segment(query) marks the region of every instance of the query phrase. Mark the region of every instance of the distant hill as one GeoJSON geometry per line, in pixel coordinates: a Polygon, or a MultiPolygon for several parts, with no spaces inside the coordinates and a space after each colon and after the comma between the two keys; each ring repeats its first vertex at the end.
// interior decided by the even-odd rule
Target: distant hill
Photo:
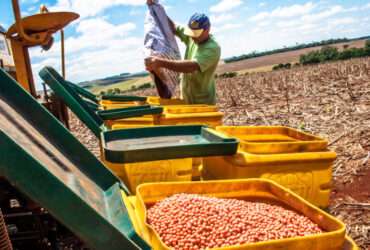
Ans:
{"type": "Polygon", "coordinates": [[[224,63],[229,63],[236,62],[248,59],[256,58],[266,56],[293,51],[311,48],[322,46],[338,44],[339,43],[347,43],[362,40],[370,39],[370,36],[363,36],[365,37],[353,38],[352,39],[344,38],[332,39],[315,42],[299,44],[292,46],[277,49],[273,50],[265,51],[262,52],[254,51],[250,53],[232,57],[224,59],[224,63]]]}
{"type": "Polygon", "coordinates": [[[135,73],[122,73],[118,75],[110,76],[105,78],[89,81],[87,81],[79,83],[79,86],[86,88],[89,88],[101,86],[108,86],[114,84],[119,83],[137,78],[142,77],[148,76],[150,74],[145,71],[141,72],[135,73]]]}
{"type": "MultiPolygon", "coordinates": [[[[248,73],[253,72],[268,71],[272,70],[272,66],[282,63],[291,63],[293,64],[299,62],[300,55],[313,51],[319,50],[324,46],[319,46],[315,47],[289,51],[280,53],[275,53],[270,55],[260,56],[254,58],[246,59],[228,63],[220,63],[217,69],[217,74],[222,74],[226,72],[233,72],[248,73]]],[[[341,52],[345,47],[352,48],[363,48],[367,39],[363,39],[361,40],[356,40],[349,42],[333,44],[332,46],[338,48],[341,52]]]]}

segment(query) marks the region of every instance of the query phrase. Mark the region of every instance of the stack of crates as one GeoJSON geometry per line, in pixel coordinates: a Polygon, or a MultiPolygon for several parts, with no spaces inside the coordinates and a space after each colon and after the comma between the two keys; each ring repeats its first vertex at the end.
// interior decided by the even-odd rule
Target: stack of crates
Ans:
{"type": "Polygon", "coordinates": [[[150,96],[145,98],[145,102],[144,100],[138,101],[125,101],[105,100],[101,100],[99,103],[101,109],[106,110],[122,108],[149,104],[150,105],[162,105],[160,106],[169,105],[184,105],[186,104],[183,100],[179,99],[163,99],[159,97],[150,96]]]}
{"type": "MultiPolygon", "coordinates": [[[[162,99],[158,97],[148,97],[146,103],[152,105],[163,105],[163,114],[159,115],[149,115],[138,117],[112,121],[105,121],[105,125],[112,130],[118,130],[132,128],[137,128],[150,126],[173,125],[204,125],[213,128],[222,125],[223,113],[218,111],[217,106],[205,105],[185,105],[183,101],[179,99],[162,99]]],[[[194,180],[200,180],[200,170],[202,163],[202,158],[194,158],[192,161],[192,176],[194,180]]],[[[181,172],[187,172],[184,164],[189,163],[188,159],[181,162],[180,160],[169,161],[165,164],[177,165],[181,172]]],[[[123,104],[115,104],[114,102],[110,105],[105,105],[105,108],[110,109],[117,108],[130,107],[123,104]]],[[[164,162],[157,162],[161,164],[154,164],[157,165],[163,166],[164,162]]],[[[127,105],[135,105],[134,103],[126,104],[127,105]]],[[[163,167],[159,168],[163,170],[163,167]]]]}
{"type": "Polygon", "coordinates": [[[264,178],[272,180],[290,189],[317,206],[326,208],[329,204],[329,200],[332,182],[332,167],[336,157],[336,153],[328,150],[327,147],[328,143],[324,139],[290,128],[277,126],[275,127],[256,127],[244,126],[238,127],[223,126],[215,128],[216,130],[229,136],[238,138],[240,142],[237,155],[224,157],[212,157],[203,159],[202,174],[204,180],[227,179],[256,178],[264,178]]]}

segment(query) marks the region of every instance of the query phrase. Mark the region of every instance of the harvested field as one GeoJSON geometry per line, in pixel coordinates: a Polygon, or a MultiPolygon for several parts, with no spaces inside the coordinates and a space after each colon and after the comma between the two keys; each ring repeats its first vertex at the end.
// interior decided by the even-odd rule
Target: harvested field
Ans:
{"type": "MultiPolygon", "coordinates": [[[[347,224],[349,233],[363,250],[370,249],[370,58],[345,61],[264,73],[257,73],[226,79],[219,79],[217,85],[218,105],[225,114],[224,123],[228,125],[284,125],[301,129],[326,138],[330,141],[330,149],[338,153],[338,158],[333,169],[334,185],[329,212],[341,219],[347,224]]],[[[99,152],[98,143],[82,124],[74,118],[72,122],[72,129],[85,145],[98,154],[99,152]]],[[[156,94],[154,88],[135,94],[148,95],[156,94]]]]}
{"type": "MultiPolygon", "coordinates": [[[[236,71],[243,71],[251,69],[256,69],[257,73],[259,68],[261,68],[281,63],[292,63],[299,62],[300,55],[305,54],[309,52],[321,49],[322,46],[316,47],[292,51],[271,55],[250,59],[220,65],[217,71],[219,73],[231,72],[236,71]]],[[[343,45],[349,45],[349,47],[358,48],[364,47],[366,40],[360,40],[347,43],[341,43],[330,45],[331,46],[336,47],[340,50],[343,50],[343,45]]]]}

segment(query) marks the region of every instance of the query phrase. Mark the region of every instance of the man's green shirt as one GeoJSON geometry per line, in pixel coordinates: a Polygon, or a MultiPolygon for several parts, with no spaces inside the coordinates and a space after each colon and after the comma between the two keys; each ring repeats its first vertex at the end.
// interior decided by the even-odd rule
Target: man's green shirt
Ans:
{"type": "Polygon", "coordinates": [[[176,34],[180,39],[180,40],[186,44],[185,60],[190,60],[198,63],[201,70],[191,73],[184,73],[181,82],[181,90],[182,98],[189,104],[205,104],[214,105],[216,101],[215,76],[214,75],[220,58],[221,52],[220,47],[211,35],[210,39],[206,42],[199,45],[195,43],[192,39],[184,34],[184,27],[177,27],[176,34]]]}

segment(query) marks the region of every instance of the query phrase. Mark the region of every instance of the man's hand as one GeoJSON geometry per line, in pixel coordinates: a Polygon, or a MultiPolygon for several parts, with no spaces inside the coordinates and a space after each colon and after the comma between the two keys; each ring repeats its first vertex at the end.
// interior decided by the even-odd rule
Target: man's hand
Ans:
{"type": "Polygon", "coordinates": [[[153,0],[147,0],[147,5],[152,5],[153,4],[153,0]]]}
{"type": "Polygon", "coordinates": [[[149,57],[145,59],[145,64],[146,68],[149,72],[153,72],[157,71],[161,68],[165,68],[176,72],[183,73],[191,73],[196,71],[200,71],[200,67],[198,63],[193,61],[187,60],[179,61],[181,60],[170,60],[157,57],[149,57]]]}
{"type": "Polygon", "coordinates": [[[145,59],[145,62],[146,70],[150,72],[157,71],[160,67],[160,58],[156,57],[149,57],[145,59]]]}

